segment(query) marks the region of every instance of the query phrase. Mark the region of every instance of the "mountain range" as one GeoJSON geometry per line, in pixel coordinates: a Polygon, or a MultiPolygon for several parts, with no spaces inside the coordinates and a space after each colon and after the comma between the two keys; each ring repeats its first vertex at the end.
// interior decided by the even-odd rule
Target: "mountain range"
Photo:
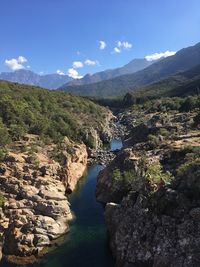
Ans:
{"type": "MultiPolygon", "coordinates": [[[[182,97],[195,95],[199,95],[200,93],[200,64],[184,72],[177,73],[177,74],[164,79],[158,82],[152,84],[140,89],[140,90],[133,92],[132,94],[128,93],[129,98],[132,98],[132,102],[141,102],[142,100],[151,99],[162,97],[182,97]]],[[[130,99],[126,99],[129,101],[130,103],[130,99]]]]}
{"type": "Polygon", "coordinates": [[[8,81],[15,82],[22,84],[25,84],[38,86],[49,89],[56,89],[63,85],[64,84],[72,80],[68,75],[50,74],[44,75],[40,75],[33,72],[29,70],[23,69],[12,72],[4,72],[0,73],[0,80],[4,80],[8,81]]]}
{"type": "Polygon", "coordinates": [[[96,83],[79,86],[67,86],[61,87],[62,90],[78,95],[86,96],[101,97],[111,97],[124,95],[125,93],[137,90],[143,87],[159,81],[163,79],[176,74],[176,73],[183,72],[192,68],[200,64],[200,43],[197,43],[196,45],[186,48],[180,50],[173,56],[168,57],[158,61],[149,66],[142,70],[136,72],[132,74],[123,75],[115,78],[103,81],[96,83]]]}
{"type": "Polygon", "coordinates": [[[117,77],[121,75],[126,74],[133,73],[143,69],[152,64],[153,63],[144,59],[135,59],[130,62],[122,67],[114,69],[107,70],[93,74],[87,74],[81,79],[74,79],[66,75],[52,74],[44,75],[40,75],[28,70],[23,69],[12,72],[4,72],[0,74],[0,80],[4,80],[18,83],[38,86],[49,89],[56,89],[61,87],[70,86],[82,85],[99,82],[105,80],[117,77]]]}
{"type": "MultiPolygon", "coordinates": [[[[196,45],[182,49],[172,56],[155,61],[148,61],[145,59],[134,59],[122,67],[114,69],[107,70],[90,75],[90,74],[85,75],[82,79],[73,79],[67,75],[52,74],[44,75],[40,75],[28,70],[24,69],[11,72],[4,72],[0,74],[0,80],[5,80],[18,83],[38,86],[50,89],[60,89],[73,94],[77,95],[97,97],[113,97],[125,95],[128,92],[133,92],[145,88],[153,93],[152,88],[156,88],[157,91],[161,81],[161,90],[167,86],[169,90],[174,85],[180,86],[186,80],[183,73],[188,70],[195,67],[200,64],[200,43],[197,43],[196,45]]],[[[200,71],[197,67],[196,72],[200,71]]]]}
{"type": "Polygon", "coordinates": [[[152,61],[147,61],[146,59],[142,58],[140,59],[134,59],[127,64],[122,67],[114,69],[111,69],[95,73],[96,74],[86,74],[83,78],[79,79],[76,79],[69,82],[65,85],[62,87],[68,86],[72,86],[89,84],[98,82],[111,79],[119,76],[127,74],[134,73],[143,69],[149,66],[154,62],[152,61]]]}

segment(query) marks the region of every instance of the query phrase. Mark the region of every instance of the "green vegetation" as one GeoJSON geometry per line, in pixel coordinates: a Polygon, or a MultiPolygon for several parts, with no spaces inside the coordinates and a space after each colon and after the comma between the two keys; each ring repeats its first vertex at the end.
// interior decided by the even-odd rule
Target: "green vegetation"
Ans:
{"type": "Polygon", "coordinates": [[[59,142],[55,147],[51,153],[50,157],[54,160],[58,162],[62,165],[64,165],[66,162],[66,153],[70,155],[73,155],[74,151],[73,152],[73,147],[65,142],[59,142]]]}
{"type": "Polygon", "coordinates": [[[84,96],[101,97],[107,98],[111,97],[122,96],[129,92],[141,91],[140,95],[143,95],[143,88],[147,97],[164,96],[180,96],[193,95],[198,93],[200,85],[200,76],[199,71],[200,67],[199,63],[200,45],[199,43],[193,47],[189,47],[180,53],[157,62],[146,68],[135,73],[120,76],[115,78],[81,86],[64,86],[63,90],[75,94],[84,96]]]}
{"type": "Polygon", "coordinates": [[[4,160],[6,156],[7,152],[6,148],[3,147],[2,149],[0,146],[0,162],[4,160]]]}
{"type": "Polygon", "coordinates": [[[136,179],[136,174],[132,171],[125,171],[121,172],[119,169],[115,169],[113,172],[113,178],[114,182],[118,183],[119,182],[125,183],[127,184],[131,184],[134,179],[136,179]]]}
{"type": "Polygon", "coordinates": [[[0,147],[4,147],[8,142],[9,144],[10,139],[7,128],[0,119],[0,147]]]}
{"type": "Polygon", "coordinates": [[[135,105],[132,106],[133,110],[136,108],[145,111],[146,113],[157,112],[180,111],[178,112],[189,112],[195,109],[196,109],[200,108],[200,96],[189,96],[187,97],[165,97],[151,100],[145,99],[144,103],[135,105]]]}
{"type": "Polygon", "coordinates": [[[200,125],[200,113],[199,113],[194,117],[193,121],[194,119],[194,126],[197,127],[200,125]]]}
{"type": "Polygon", "coordinates": [[[26,133],[40,135],[43,139],[52,140],[55,142],[62,140],[64,136],[68,136],[71,139],[77,141],[88,141],[84,139],[91,126],[92,127],[101,131],[102,126],[107,110],[104,108],[99,106],[90,100],[70,95],[60,91],[52,91],[46,90],[36,87],[1,81],[0,82],[0,146],[3,147],[12,140],[15,141],[20,140],[26,133]]]}
{"type": "Polygon", "coordinates": [[[159,130],[159,134],[165,137],[169,137],[170,133],[167,129],[163,128],[162,128],[159,130]]]}
{"type": "Polygon", "coordinates": [[[186,160],[186,161],[184,164],[180,165],[177,171],[177,179],[179,179],[181,181],[179,186],[179,190],[182,191],[187,192],[187,194],[189,197],[193,197],[199,199],[200,197],[200,161],[199,156],[198,154],[198,158],[194,159],[191,158],[186,160]]]}
{"type": "Polygon", "coordinates": [[[162,182],[164,182],[164,184],[169,183],[171,181],[172,177],[171,173],[167,171],[168,172],[163,172],[161,165],[158,163],[152,163],[152,164],[148,166],[146,171],[145,174],[145,178],[152,184],[158,184],[162,182]]]}
{"type": "Polygon", "coordinates": [[[156,135],[150,134],[148,135],[148,139],[152,148],[156,148],[159,144],[159,139],[156,135]]]}
{"type": "Polygon", "coordinates": [[[138,190],[142,185],[145,181],[151,184],[151,186],[160,186],[171,182],[172,178],[172,174],[168,171],[163,171],[162,167],[160,163],[156,163],[148,164],[146,160],[147,159],[141,158],[139,162],[139,169],[137,172],[133,170],[130,170],[122,171],[119,169],[115,169],[113,172],[112,176],[113,180],[113,184],[114,186],[118,186],[122,188],[127,192],[134,189],[134,190],[138,190]]]}
{"type": "Polygon", "coordinates": [[[136,181],[137,183],[138,178],[137,174],[132,170],[121,171],[120,169],[115,169],[112,174],[113,182],[114,187],[117,186],[121,187],[126,192],[130,191],[132,189],[133,185],[135,186],[136,181]]]}
{"type": "Polygon", "coordinates": [[[1,208],[4,204],[5,203],[5,199],[1,192],[0,193],[0,206],[1,208]]]}

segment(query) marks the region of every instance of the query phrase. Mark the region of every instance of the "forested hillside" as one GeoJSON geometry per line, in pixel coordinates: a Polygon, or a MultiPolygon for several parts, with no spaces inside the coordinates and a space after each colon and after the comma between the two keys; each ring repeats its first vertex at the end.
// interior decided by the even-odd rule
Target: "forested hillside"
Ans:
{"type": "Polygon", "coordinates": [[[41,88],[2,81],[0,83],[0,146],[4,145],[12,140],[19,140],[23,135],[27,133],[39,135],[45,138],[49,138],[56,142],[66,136],[77,141],[85,141],[90,128],[96,129],[101,131],[105,122],[105,118],[108,113],[106,109],[86,99],[70,95],[60,91],[55,91],[45,90],[41,88]]]}

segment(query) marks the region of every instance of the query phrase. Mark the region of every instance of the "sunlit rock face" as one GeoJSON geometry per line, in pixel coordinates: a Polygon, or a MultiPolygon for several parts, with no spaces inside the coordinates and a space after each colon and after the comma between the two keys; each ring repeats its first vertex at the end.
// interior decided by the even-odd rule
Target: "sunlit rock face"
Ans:
{"type": "Polygon", "coordinates": [[[25,146],[29,147],[30,143],[39,142],[38,136],[28,135],[25,140],[17,143],[15,149],[9,152],[4,162],[0,164],[1,203],[0,214],[1,237],[2,241],[1,245],[4,256],[10,261],[16,263],[33,262],[36,256],[43,252],[43,249],[51,244],[52,240],[56,239],[68,231],[69,227],[68,223],[72,218],[70,207],[66,194],[66,190],[74,190],[77,183],[84,173],[87,163],[87,155],[86,146],[82,144],[76,144],[67,140],[71,152],[63,151],[63,155],[66,163],[61,165],[50,157],[54,145],[40,146],[37,147],[37,152],[31,154],[30,151],[24,152],[19,152],[19,146],[25,146]]]}

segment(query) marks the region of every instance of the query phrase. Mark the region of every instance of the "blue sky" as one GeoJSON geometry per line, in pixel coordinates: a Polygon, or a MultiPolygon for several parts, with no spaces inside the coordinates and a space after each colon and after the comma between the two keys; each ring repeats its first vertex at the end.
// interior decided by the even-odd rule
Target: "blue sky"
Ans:
{"type": "Polygon", "coordinates": [[[138,58],[157,53],[168,51],[176,51],[180,49],[194,44],[200,41],[200,0],[194,0],[87,0],[0,0],[0,7],[1,12],[0,19],[1,30],[0,37],[0,72],[25,67],[36,72],[53,73],[57,71],[66,73],[70,70],[71,75],[78,76],[99,71],[110,68],[121,66],[134,58],[138,58]],[[102,42],[101,49],[99,41],[105,42],[106,46],[102,42]]]}

